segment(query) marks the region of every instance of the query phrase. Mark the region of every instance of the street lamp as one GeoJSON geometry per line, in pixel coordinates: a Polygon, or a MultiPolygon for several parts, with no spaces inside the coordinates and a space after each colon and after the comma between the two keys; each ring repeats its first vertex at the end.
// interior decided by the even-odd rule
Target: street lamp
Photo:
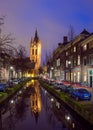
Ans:
{"type": "Polygon", "coordinates": [[[71,84],[71,61],[68,61],[69,70],[70,74],[70,86],[71,84]]]}
{"type": "Polygon", "coordinates": [[[52,67],[51,66],[50,73],[50,78],[53,78],[53,72],[54,68],[52,67]]]}
{"type": "Polygon", "coordinates": [[[52,70],[55,68],[51,67],[51,71],[52,70]]]}

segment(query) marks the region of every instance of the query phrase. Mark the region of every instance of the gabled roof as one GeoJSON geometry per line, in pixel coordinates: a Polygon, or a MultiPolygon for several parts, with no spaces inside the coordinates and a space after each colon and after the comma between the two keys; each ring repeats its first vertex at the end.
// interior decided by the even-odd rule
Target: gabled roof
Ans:
{"type": "Polygon", "coordinates": [[[90,34],[85,28],[80,34],[90,34]]]}

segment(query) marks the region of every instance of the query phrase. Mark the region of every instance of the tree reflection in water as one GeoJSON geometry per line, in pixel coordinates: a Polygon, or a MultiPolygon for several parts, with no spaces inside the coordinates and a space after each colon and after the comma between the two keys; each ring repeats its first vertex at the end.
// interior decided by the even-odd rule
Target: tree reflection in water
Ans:
{"type": "MultiPolygon", "coordinates": [[[[25,99],[24,94],[26,93],[19,94],[21,93],[17,93],[17,95],[7,103],[5,104],[7,104],[7,108],[5,112],[2,114],[1,112],[0,116],[0,130],[15,130],[15,127],[18,122],[18,121],[22,120],[21,121],[25,119],[26,117],[26,109],[28,106],[26,103],[24,97],[25,99]]],[[[2,107],[1,111],[4,109],[2,107]]]]}

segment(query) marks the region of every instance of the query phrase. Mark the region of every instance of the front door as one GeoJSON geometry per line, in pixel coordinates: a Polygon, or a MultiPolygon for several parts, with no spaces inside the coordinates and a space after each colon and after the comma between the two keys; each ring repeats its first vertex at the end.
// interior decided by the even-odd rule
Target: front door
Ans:
{"type": "Polygon", "coordinates": [[[91,67],[88,71],[88,82],[91,88],[92,86],[93,88],[93,69],[91,67]]]}
{"type": "Polygon", "coordinates": [[[90,76],[90,87],[93,87],[93,76],[90,76]]]}

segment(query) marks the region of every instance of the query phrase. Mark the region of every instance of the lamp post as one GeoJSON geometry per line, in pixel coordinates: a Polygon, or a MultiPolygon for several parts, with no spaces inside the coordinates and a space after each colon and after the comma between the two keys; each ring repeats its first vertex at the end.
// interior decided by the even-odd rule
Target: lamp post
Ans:
{"type": "Polygon", "coordinates": [[[70,86],[71,84],[71,61],[68,61],[68,65],[70,74],[70,86]]]}
{"type": "Polygon", "coordinates": [[[53,72],[54,68],[52,67],[51,66],[50,73],[50,78],[53,78],[53,72]]]}

